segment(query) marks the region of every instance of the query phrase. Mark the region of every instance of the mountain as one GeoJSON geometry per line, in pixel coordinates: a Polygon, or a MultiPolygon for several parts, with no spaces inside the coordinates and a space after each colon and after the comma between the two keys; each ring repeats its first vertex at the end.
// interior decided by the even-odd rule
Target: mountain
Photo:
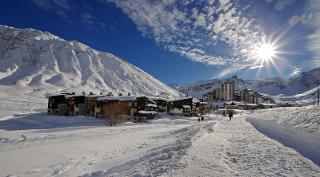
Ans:
{"type": "Polygon", "coordinates": [[[127,93],[160,96],[179,97],[180,93],[164,84],[142,70],[131,64],[109,53],[98,51],[76,41],[67,41],[59,37],[49,33],[31,29],[19,29],[0,25],[0,85],[13,85],[23,87],[35,87],[48,88],[58,90],[88,90],[98,92],[102,92],[127,93]]]}
{"type": "Polygon", "coordinates": [[[318,99],[318,94],[320,87],[320,86],[319,86],[312,89],[302,93],[291,96],[281,96],[275,97],[284,102],[292,102],[303,105],[312,104],[316,104],[318,99]]]}
{"type": "Polygon", "coordinates": [[[320,82],[320,68],[316,68],[310,71],[304,72],[300,75],[299,76],[286,79],[280,78],[274,78],[262,80],[251,80],[247,81],[248,85],[252,88],[258,91],[269,94],[270,95],[283,95],[290,96],[302,93],[310,90],[318,86],[320,82]]]}
{"type": "Polygon", "coordinates": [[[182,86],[178,87],[178,90],[183,93],[200,98],[202,97],[202,95],[216,88],[221,85],[224,81],[229,80],[233,80],[236,84],[236,90],[241,90],[245,88],[249,88],[264,94],[286,98],[294,96],[311,90],[318,86],[320,82],[320,68],[317,68],[310,71],[304,72],[299,76],[286,79],[280,78],[272,78],[261,80],[246,80],[240,79],[235,76],[223,80],[215,79],[200,81],[195,83],[182,86]]]}

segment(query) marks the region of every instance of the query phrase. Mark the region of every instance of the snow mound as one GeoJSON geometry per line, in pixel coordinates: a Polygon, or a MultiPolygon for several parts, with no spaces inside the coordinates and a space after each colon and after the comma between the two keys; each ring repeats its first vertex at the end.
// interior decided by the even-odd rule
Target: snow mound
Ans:
{"type": "Polygon", "coordinates": [[[249,118],[261,119],[263,120],[272,121],[280,125],[284,125],[291,128],[307,133],[316,133],[320,134],[320,107],[318,106],[308,106],[304,107],[299,107],[283,108],[279,108],[263,110],[258,110],[251,114],[250,114],[249,118]]]}

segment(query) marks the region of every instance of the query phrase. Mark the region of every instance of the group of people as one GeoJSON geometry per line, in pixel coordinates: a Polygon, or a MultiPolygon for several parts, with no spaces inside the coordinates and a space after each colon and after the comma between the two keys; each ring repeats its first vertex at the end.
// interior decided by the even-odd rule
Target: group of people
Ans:
{"type": "Polygon", "coordinates": [[[198,122],[199,122],[201,121],[199,120],[204,121],[204,117],[202,116],[200,117],[202,118],[198,117],[198,122]]]}

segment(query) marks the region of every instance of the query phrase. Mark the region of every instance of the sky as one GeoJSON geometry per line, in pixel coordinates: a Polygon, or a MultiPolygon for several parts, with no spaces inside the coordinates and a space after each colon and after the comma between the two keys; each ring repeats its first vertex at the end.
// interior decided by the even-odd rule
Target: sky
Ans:
{"type": "Polygon", "coordinates": [[[235,75],[244,79],[261,79],[273,77],[295,77],[304,72],[316,67],[320,67],[320,1],[315,0],[182,0],[55,0],[3,0],[0,7],[0,24],[21,28],[32,28],[49,32],[68,40],[76,40],[98,50],[111,53],[137,66],[165,83],[185,84],[214,78],[225,78],[235,75]]]}

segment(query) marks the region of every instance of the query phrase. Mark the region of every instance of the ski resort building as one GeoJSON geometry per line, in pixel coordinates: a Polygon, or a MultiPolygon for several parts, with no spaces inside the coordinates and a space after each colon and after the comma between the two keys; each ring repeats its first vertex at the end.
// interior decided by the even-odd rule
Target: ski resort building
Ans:
{"type": "Polygon", "coordinates": [[[223,91],[223,97],[224,101],[232,101],[234,100],[235,86],[234,82],[230,81],[226,81],[228,82],[223,83],[221,87],[223,91]]]}
{"type": "Polygon", "coordinates": [[[243,101],[247,103],[252,103],[252,104],[256,103],[256,99],[255,92],[253,90],[247,89],[243,89],[245,90],[240,91],[241,101],[243,101]]]}

